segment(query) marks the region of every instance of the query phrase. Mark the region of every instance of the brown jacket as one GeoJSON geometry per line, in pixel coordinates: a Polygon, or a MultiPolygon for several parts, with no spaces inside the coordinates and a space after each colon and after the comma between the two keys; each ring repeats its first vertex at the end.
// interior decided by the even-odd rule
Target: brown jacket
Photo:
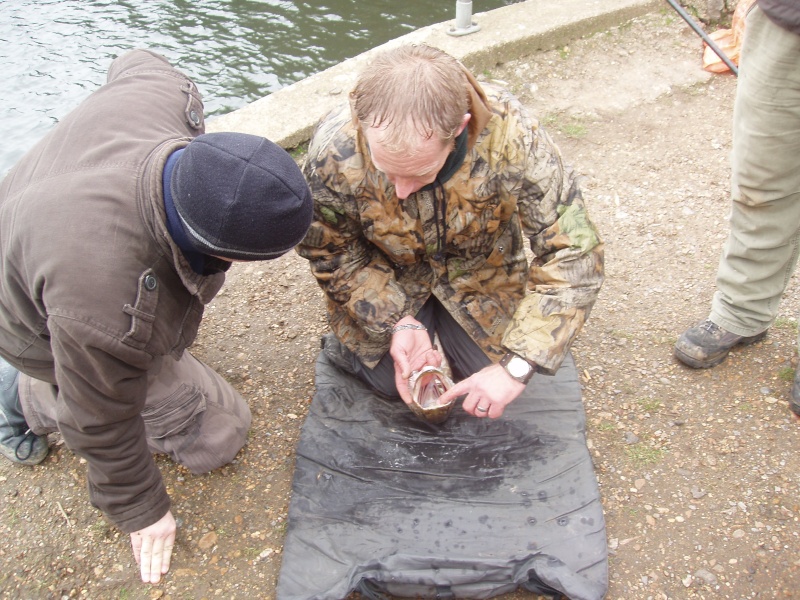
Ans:
{"type": "Polygon", "coordinates": [[[538,364],[547,374],[556,372],[589,313],[603,281],[603,245],[587,213],[578,182],[548,135],[509,92],[491,85],[482,86],[470,76],[470,114],[467,157],[456,173],[440,186],[414,194],[399,202],[389,181],[372,163],[364,137],[346,105],[325,116],[314,133],[304,171],[315,199],[315,218],[298,252],[310,261],[311,268],[326,296],[329,322],[337,337],[368,366],[373,367],[390,347],[391,327],[405,315],[415,315],[433,294],[488,356],[497,361],[508,349],[538,364]],[[526,238],[534,255],[529,262],[525,249],[526,238]]]}
{"type": "Polygon", "coordinates": [[[169,499],[147,445],[141,411],[146,399],[148,370],[157,369],[165,354],[178,358],[194,340],[205,306],[223,285],[224,272],[202,277],[193,272],[167,232],[162,193],[162,169],[169,155],[204,131],[202,100],[194,84],[159,55],[141,49],[124,54],[112,63],[107,83],[69,114],[12,169],[0,186],[0,354],[25,374],[58,386],[58,423],[67,446],[87,460],[91,501],[126,532],[134,531],[155,522],[169,510],[169,499]]]}

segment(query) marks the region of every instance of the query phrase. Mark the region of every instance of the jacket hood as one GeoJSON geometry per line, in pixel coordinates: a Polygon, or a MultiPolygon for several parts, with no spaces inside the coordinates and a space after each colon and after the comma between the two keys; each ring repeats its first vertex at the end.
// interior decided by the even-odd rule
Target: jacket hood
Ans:
{"type": "Polygon", "coordinates": [[[471,117],[467,127],[468,131],[468,148],[472,149],[480,133],[486,127],[491,117],[491,112],[485,92],[470,71],[461,65],[468,81],[468,88],[470,105],[469,110],[471,117]]]}

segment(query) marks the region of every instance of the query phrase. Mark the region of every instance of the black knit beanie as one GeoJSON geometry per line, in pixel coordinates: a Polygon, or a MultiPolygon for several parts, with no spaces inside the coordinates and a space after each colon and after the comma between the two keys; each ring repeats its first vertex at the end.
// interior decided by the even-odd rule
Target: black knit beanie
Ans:
{"type": "Polygon", "coordinates": [[[249,261],[277,258],[302,241],[310,225],[313,211],[310,190],[298,166],[285,150],[263,137],[237,133],[211,133],[199,136],[190,142],[179,157],[169,182],[174,205],[188,236],[198,251],[223,258],[249,261]]]}

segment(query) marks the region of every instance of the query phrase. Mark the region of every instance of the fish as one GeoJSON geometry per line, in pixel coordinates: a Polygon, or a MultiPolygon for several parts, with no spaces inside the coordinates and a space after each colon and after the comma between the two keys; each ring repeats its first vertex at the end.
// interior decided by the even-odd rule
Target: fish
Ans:
{"type": "Polygon", "coordinates": [[[410,406],[411,410],[419,417],[433,424],[443,423],[448,417],[455,403],[455,398],[448,403],[443,405],[438,402],[440,396],[454,385],[453,381],[439,367],[427,366],[420,370],[412,372],[408,384],[412,399],[410,406]]]}

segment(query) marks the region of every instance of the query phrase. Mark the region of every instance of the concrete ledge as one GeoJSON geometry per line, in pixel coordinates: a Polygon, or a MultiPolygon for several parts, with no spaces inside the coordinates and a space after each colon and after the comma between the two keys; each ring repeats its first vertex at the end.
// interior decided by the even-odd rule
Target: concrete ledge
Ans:
{"type": "Polygon", "coordinates": [[[336,105],[345,101],[359,74],[375,52],[403,43],[426,43],[446,51],[477,73],[493,68],[496,64],[567,44],[572,40],[609,28],[657,9],[663,2],[656,0],[528,0],[495,10],[473,15],[473,21],[480,26],[480,31],[464,36],[453,36],[446,33],[453,27],[452,22],[445,22],[423,28],[393,40],[280,90],[233,112],[210,119],[207,123],[207,131],[233,131],[263,136],[288,149],[308,141],[318,120],[336,105]]]}

